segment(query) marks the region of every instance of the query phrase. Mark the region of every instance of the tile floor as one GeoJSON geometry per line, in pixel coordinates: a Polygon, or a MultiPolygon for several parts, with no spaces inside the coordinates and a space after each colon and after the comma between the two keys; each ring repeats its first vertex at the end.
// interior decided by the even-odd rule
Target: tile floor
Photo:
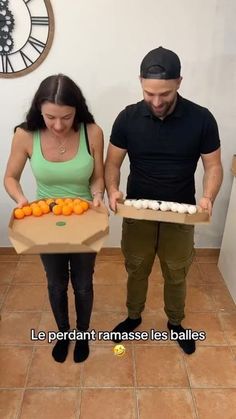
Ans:
{"type": "MultiPolygon", "coordinates": [[[[198,331],[204,330],[207,336],[206,340],[197,342],[197,351],[190,356],[184,354],[174,341],[140,341],[125,343],[126,352],[123,357],[118,357],[113,354],[114,344],[110,341],[95,341],[90,344],[91,354],[85,363],[76,365],[73,361],[73,342],[70,346],[68,358],[64,364],[56,363],[51,356],[52,345],[44,341],[30,341],[30,330],[47,332],[56,328],[50,309],[43,271],[38,256],[0,255],[0,304],[2,318],[0,324],[0,418],[5,419],[165,419],[197,419],[232,419],[236,417],[236,307],[230,296],[217,267],[217,257],[204,255],[195,258],[188,276],[188,288],[186,310],[185,327],[198,331]]],[[[111,330],[117,323],[126,317],[125,298],[126,276],[121,257],[113,255],[98,255],[94,280],[95,298],[91,327],[97,331],[111,330]]],[[[166,331],[166,319],[163,309],[163,281],[157,260],[150,277],[147,302],[140,331],[166,331]]],[[[75,321],[71,288],[69,291],[71,319],[73,328],[75,321]]]]}

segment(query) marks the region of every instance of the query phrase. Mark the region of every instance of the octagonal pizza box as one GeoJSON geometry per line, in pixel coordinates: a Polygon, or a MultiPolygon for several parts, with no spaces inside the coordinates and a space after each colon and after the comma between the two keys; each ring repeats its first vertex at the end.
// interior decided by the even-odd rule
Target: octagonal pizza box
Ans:
{"type": "Polygon", "coordinates": [[[101,248],[108,235],[109,230],[108,223],[108,215],[105,207],[95,207],[89,202],[89,209],[81,215],[72,214],[68,216],[60,215],[55,215],[51,212],[38,217],[31,216],[27,216],[19,220],[14,218],[14,211],[12,213],[8,228],[9,234],[9,238],[17,253],[22,254],[59,253],[63,253],[98,252],[101,248]]]}
{"type": "Polygon", "coordinates": [[[141,220],[146,220],[166,222],[174,223],[187,224],[193,225],[194,224],[206,224],[210,222],[210,217],[208,212],[203,210],[199,207],[197,207],[197,212],[194,214],[179,213],[170,211],[170,210],[166,211],[147,209],[137,209],[132,206],[128,206],[124,205],[124,201],[120,201],[122,202],[117,203],[117,210],[116,214],[125,218],[131,218],[141,220]]]}

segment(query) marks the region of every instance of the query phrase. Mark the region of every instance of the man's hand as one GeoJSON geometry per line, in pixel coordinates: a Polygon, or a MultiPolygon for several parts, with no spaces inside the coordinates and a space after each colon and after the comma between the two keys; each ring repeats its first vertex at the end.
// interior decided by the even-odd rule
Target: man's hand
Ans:
{"type": "Polygon", "coordinates": [[[116,212],[116,204],[118,200],[122,200],[123,198],[123,193],[121,191],[115,190],[111,193],[110,192],[109,199],[109,205],[112,211],[116,212]]]}
{"type": "Polygon", "coordinates": [[[211,199],[207,197],[202,197],[199,202],[199,206],[204,210],[207,210],[210,216],[212,215],[212,212],[213,204],[211,199]]]}

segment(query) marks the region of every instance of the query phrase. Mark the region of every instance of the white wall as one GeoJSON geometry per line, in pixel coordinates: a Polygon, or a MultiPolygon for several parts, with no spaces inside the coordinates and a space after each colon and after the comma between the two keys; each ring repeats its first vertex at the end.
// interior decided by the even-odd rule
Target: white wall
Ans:
{"type": "MultiPolygon", "coordinates": [[[[138,78],[140,60],[149,50],[161,45],[177,52],[181,58],[183,80],[180,93],[185,97],[209,108],[217,119],[221,135],[223,160],[225,176],[223,185],[215,206],[211,226],[196,228],[196,247],[220,247],[232,182],[230,167],[232,156],[236,151],[235,129],[236,101],[236,27],[235,23],[236,9],[236,0],[183,0],[164,2],[160,0],[92,0],[51,0],[55,16],[55,36],[51,50],[45,61],[33,72],[23,77],[12,79],[0,79],[1,138],[0,145],[0,176],[2,180],[10,148],[13,127],[22,121],[40,81],[48,75],[62,72],[70,76],[81,86],[98,124],[103,128],[107,145],[112,124],[119,111],[128,104],[140,100],[141,94],[138,78]]],[[[0,228],[0,246],[8,246],[7,227],[10,212],[14,204],[6,194],[1,181],[0,188],[0,203],[1,207],[0,228]]],[[[110,216],[111,234],[106,246],[120,246],[120,226],[121,220],[110,216]]],[[[22,176],[22,184],[29,199],[34,198],[34,183],[28,166],[22,176]]],[[[202,168],[200,163],[196,174],[197,196],[201,194],[202,168]]],[[[121,188],[125,192],[125,183],[128,173],[128,161],[124,161],[121,188]]]]}

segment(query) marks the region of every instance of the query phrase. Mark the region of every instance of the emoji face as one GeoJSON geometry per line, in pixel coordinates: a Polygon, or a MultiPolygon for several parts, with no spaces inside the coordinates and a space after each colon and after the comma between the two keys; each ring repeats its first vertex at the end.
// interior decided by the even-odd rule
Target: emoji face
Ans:
{"type": "Polygon", "coordinates": [[[125,347],[123,345],[120,344],[116,345],[113,349],[114,355],[119,356],[123,356],[125,353],[125,347]]]}

